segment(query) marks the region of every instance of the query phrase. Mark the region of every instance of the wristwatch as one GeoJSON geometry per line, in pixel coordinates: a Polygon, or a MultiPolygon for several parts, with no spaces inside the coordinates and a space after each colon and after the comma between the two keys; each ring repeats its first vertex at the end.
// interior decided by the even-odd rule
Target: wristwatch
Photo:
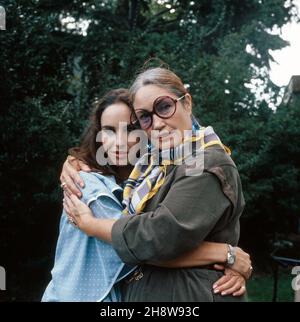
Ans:
{"type": "Polygon", "coordinates": [[[228,245],[227,260],[227,264],[228,266],[232,266],[235,262],[236,258],[236,254],[234,246],[233,248],[229,243],[228,245]]]}

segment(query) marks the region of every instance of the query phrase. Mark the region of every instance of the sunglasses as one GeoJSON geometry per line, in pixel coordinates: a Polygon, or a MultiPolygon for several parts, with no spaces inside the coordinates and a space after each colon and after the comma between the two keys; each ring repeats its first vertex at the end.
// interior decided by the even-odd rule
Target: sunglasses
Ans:
{"type": "Polygon", "coordinates": [[[176,99],[168,96],[161,96],[155,99],[153,103],[153,108],[152,112],[142,109],[138,109],[132,112],[130,120],[131,124],[135,126],[140,125],[141,129],[145,130],[149,129],[152,125],[153,121],[153,116],[154,114],[163,119],[167,119],[172,117],[175,114],[177,106],[177,102],[186,97],[186,93],[184,95],[176,99]]]}

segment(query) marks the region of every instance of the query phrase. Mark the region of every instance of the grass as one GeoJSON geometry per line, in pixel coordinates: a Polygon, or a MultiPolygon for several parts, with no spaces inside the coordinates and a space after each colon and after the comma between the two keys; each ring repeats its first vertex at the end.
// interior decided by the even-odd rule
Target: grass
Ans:
{"type": "MultiPolygon", "coordinates": [[[[247,284],[248,298],[249,302],[271,302],[273,297],[273,274],[256,274],[249,280],[247,284]]],[[[291,283],[294,277],[291,273],[291,269],[280,269],[278,277],[277,296],[277,302],[294,302],[294,292],[292,288],[291,283]]]]}

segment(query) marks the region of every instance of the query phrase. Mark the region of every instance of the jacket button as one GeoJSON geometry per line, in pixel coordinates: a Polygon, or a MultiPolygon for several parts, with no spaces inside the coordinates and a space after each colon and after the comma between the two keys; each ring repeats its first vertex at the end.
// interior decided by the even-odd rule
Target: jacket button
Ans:
{"type": "Polygon", "coordinates": [[[141,280],[139,279],[143,278],[143,274],[141,271],[135,278],[136,281],[141,280]]]}

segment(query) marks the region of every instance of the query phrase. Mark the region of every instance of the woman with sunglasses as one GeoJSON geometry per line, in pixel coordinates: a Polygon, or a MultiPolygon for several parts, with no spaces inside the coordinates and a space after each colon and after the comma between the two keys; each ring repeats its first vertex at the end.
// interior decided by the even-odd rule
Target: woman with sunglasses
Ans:
{"type": "MultiPolygon", "coordinates": [[[[75,191],[72,181],[80,178],[71,175],[66,163],[61,177],[66,189],[64,205],[65,210],[79,228],[88,234],[112,244],[119,256],[126,264],[140,266],[125,283],[121,281],[122,294],[125,301],[244,301],[245,284],[236,284],[235,273],[229,272],[229,267],[235,263],[235,251],[239,236],[239,218],[245,204],[238,172],[226,149],[211,128],[201,128],[192,115],[192,100],[179,77],[169,70],[160,67],[143,71],[134,82],[130,90],[132,95],[134,110],[131,117],[132,124],[138,124],[147,134],[154,148],[150,154],[146,154],[138,161],[128,179],[124,191],[125,216],[117,220],[95,218],[92,213],[71,191],[75,191]],[[217,271],[218,267],[209,265],[201,267],[196,259],[198,248],[204,241],[222,243],[227,247],[223,257],[212,262],[219,262],[228,274],[223,277],[223,272],[217,271]],[[174,268],[169,265],[183,256],[187,260],[174,268]],[[190,172],[188,161],[191,157],[194,161],[201,160],[190,172]],[[183,148],[189,142],[193,150],[183,155],[183,148]]],[[[250,260],[246,276],[251,274],[250,260]]]]}

